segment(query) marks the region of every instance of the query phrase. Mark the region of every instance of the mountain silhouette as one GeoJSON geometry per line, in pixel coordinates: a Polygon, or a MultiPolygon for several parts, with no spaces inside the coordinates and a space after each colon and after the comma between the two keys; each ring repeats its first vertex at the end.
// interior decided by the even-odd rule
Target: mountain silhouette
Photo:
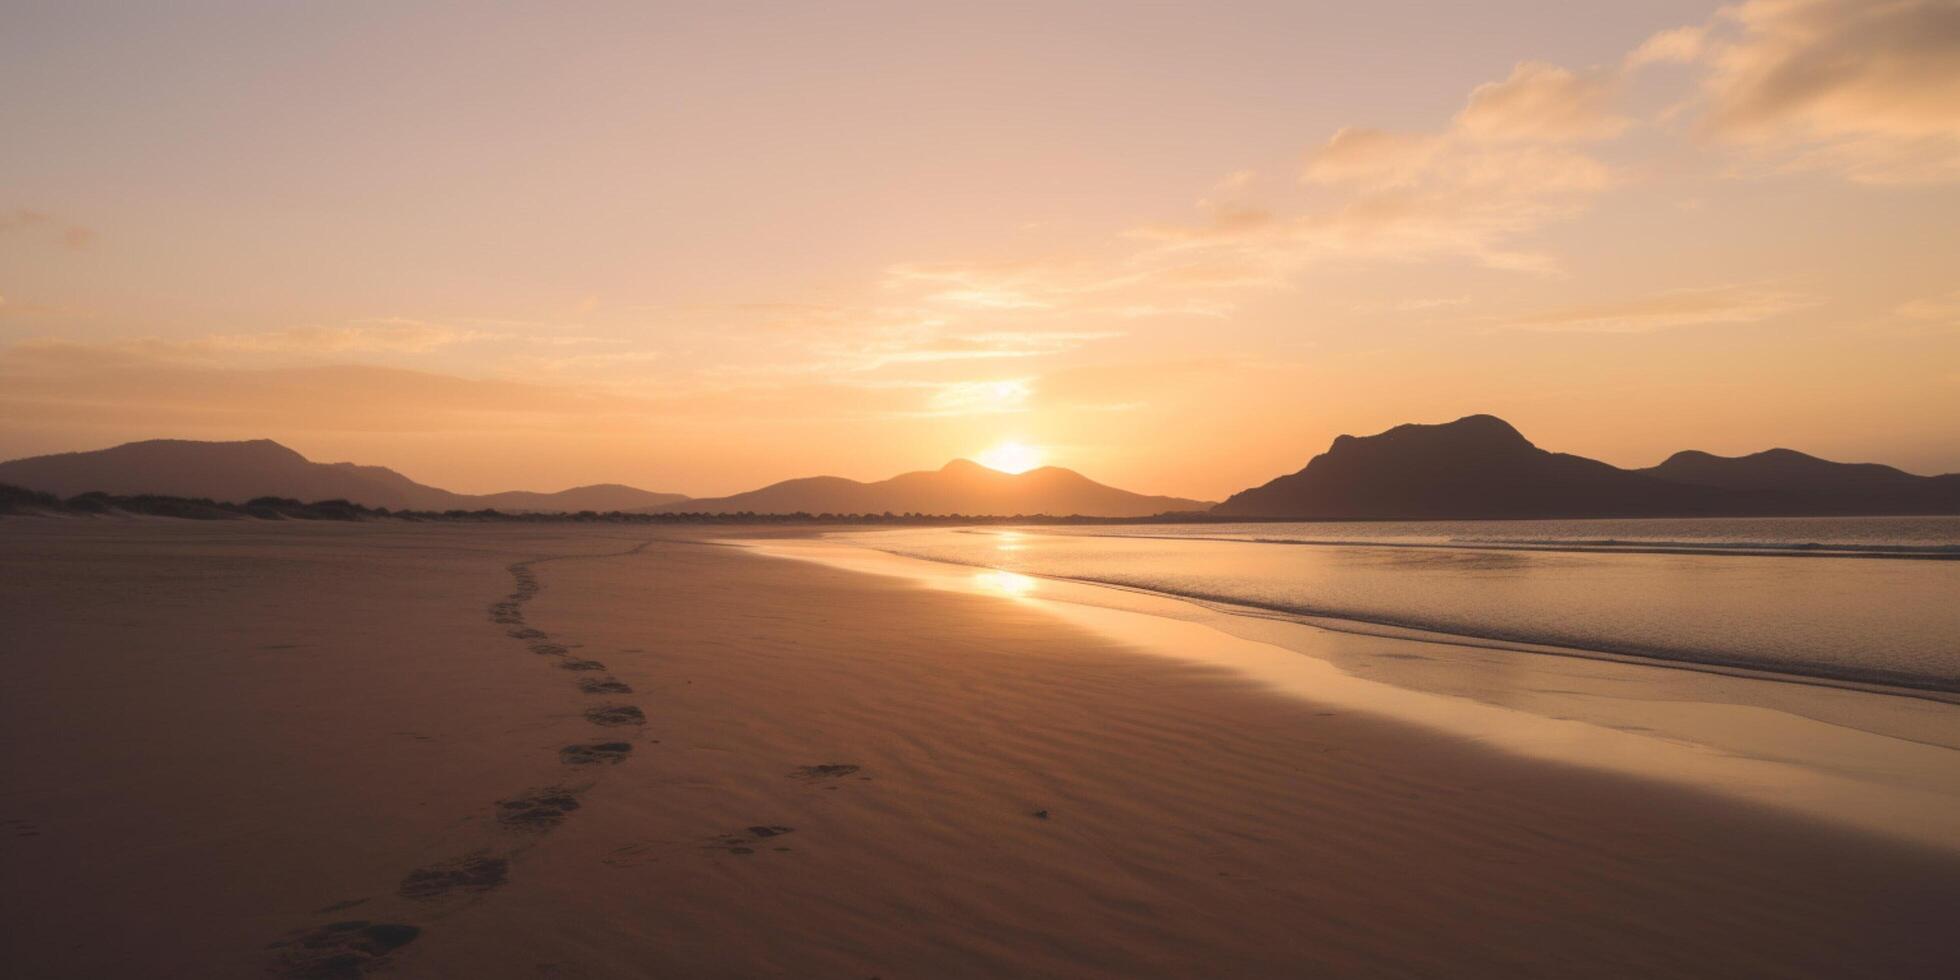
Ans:
{"type": "Polygon", "coordinates": [[[985,516],[1044,515],[1059,516],[1138,517],[1177,511],[1202,511],[1211,505],[1207,502],[1171,497],[1142,495],[1099,484],[1071,470],[1049,466],[1017,474],[1004,473],[960,458],[935,471],[918,471],[871,483],[830,476],[793,479],[729,497],[696,499],[646,509],[661,512],[710,513],[919,514],[985,516]]]}
{"type": "Polygon", "coordinates": [[[1212,510],[1216,515],[1330,520],[1579,518],[1586,517],[1727,516],[1960,513],[1960,476],[1920,477],[1880,465],[1835,463],[1781,449],[1733,460],[1702,453],[1682,453],[1649,470],[1624,470],[1596,460],[1539,449],[1509,424],[1491,415],[1472,415],[1443,425],[1408,424],[1368,437],[1342,436],[1299,471],[1234,495],[1212,510]]]}
{"type": "Polygon", "coordinates": [[[1655,467],[1636,471],[1677,483],[1772,495],[1779,502],[1811,514],[1931,514],[1960,512],[1960,474],[1925,477],[1880,464],[1832,462],[1793,450],[1780,448],[1739,457],[1723,457],[1699,451],[1680,451],[1655,467]]]}
{"type": "Polygon", "coordinates": [[[0,482],[66,497],[95,490],[115,494],[155,494],[238,502],[265,496],[311,500],[342,499],[376,508],[425,510],[580,511],[630,510],[685,499],[684,495],[651,492],[614,484],[580,487],[554,493],[515,491],[484,495],[461,494],[421,484],[389,468],[348,463],[317,463],[272,440],[228,441],[154,440],[130,443],[103,450],[38,456],[0,463],[0,482]]]}

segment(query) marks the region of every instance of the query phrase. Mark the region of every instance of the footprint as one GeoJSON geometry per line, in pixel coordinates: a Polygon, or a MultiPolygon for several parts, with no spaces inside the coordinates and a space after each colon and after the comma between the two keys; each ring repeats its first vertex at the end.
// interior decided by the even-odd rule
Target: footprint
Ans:
{"type": "Polygon", "coordinates": [[[350,920],[326,925],[275,944],[279,971],[284,976],[309,980],[338,980],[357,977],[378,967],[387,956],[418,938],[422,929],[416,926],[397,923],[374,923],[364,920],[350,920]]]}
{"type": "Polygon", "coordinates": [[[499,822],[506,826],[529,830],[544,831],[554,828],[571,812],[579,808],[580,803],[574,794],[561,788],[548,788],[522,797],[500,801],[496,804],[499,822]]]}
{"type": "Polygon", "coordinates": [[[457,891],[483,892],[504,884],[508,874],[508,861],[504,858],[479,853],[412,871],[404,877],[397,890],[400,896],[413,899],[428,899],[441,897],[457,891]]]}
{"type": "MultiPolygon", "coordinates": [[[[711,850],[723,850],[735,855],[747,855],[756,853],[755,848],[750,846],[764,840],[793,832],[794,828],[775,825],[755,825],[743,829],[745,833],[735,833],[718,835],[710,840],[706,847],[711,850]]],[[[786,850],[784,847],[775,850],[786,850]]]]}
{"type": "Polygon", "coordinates": [[[634,706],[605,706],[588,709],[583,714],[592,723],[605,726],[644,725],[646,719],[641,709],[634,706]]]}
{"type": "Polygon", "coordinates": [[[816,779],[840,778],[857,773],[861,767],[854,764],[822,764],[798,767],[790,773],[791,778],[816,779]]]}
{"type": "Polygon", "coordinates": [[[632,744],[624,742],[606,742],[600,743],[566,746],[560,750],[562,762],[572,765],[582,765],[599,763],[616,764],[625,760],[632,751],[632,744]]]}
{"type": "Polygon", "coordinates": [[[539,655],[550,656],[563,656],[569,652],[569,648],[556,644],[539,642],[541,643],[533,643],[530,647],[531,652],[539,655]]]}
{"type": "Polygon", "coordinates": [[[655,842],[647,841],[627,845],[614,849],[601,859],[601,863],[617,868],[628,868],[655,861],[655,842]]]}
{"type": "Polygon", "coordinates": [[[315,914],[328,914],[341,911],[363,904],[369,900],[364,897],[334,903],[319,909],[314,910],[315,914]]]}
{"type": "Polygon", "coordinates": [[[523,640],[539,640],[547,638],[548,634],[536,629],[526,627],[508,630],[507,635],[513,638],[523,640]]]}
{"type": "Polygon", "coordinates": [[[621,694],[632,693],[632,688],[625,683],[614,678],[589,678],[581,679],[578,685],[581,691],[588,694],[621,694]]]}
{"type": "Polygon", "coordinates": [[[606,669],[604,664],[598,661],[577,659],[569,659],[559,663],[558,666],[562,669],[578,671],[593,671],[606,669]]]}

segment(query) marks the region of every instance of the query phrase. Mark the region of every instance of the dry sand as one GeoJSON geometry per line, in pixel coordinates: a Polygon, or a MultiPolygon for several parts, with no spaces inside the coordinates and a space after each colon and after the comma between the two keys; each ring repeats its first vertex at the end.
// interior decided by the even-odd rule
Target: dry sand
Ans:
{"type": "Polygon", "coordinates": [[[1960,859],[1916,848],[1677,788],[1519,757],[1357,712],[1273,694],[1225,672],[1142,656],[1019,603],[925,589],[640,529],[19,520],[1,521],[0,973],[13,977],[242,977],[356,969],[398,977],[1517,976],[1946,976],[1955,958],[1960,859]]]}

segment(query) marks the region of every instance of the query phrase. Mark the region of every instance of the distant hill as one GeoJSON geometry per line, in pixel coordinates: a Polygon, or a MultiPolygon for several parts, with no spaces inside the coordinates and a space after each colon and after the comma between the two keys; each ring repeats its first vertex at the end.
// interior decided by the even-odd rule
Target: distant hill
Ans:
{"type": "Polygon", "coordinates": [[[485,495],[460,494],[416,482],[389,468],[348,463],[316,463],[272,440],[221,442],[151,439],[97,451],[57,454],[0,462],[0,482],[67,497],[96,490],[116,495],[155,494],[238,502],[266,496],[310,501],[340,499],[376,508],[429,510],[580,511],[630,510],[686,499],[684,495],[652,492],[611,484],[576,488],[556,493],[516,491],[485,495]]]}
{"type": "Polygon", "coordinates": [[[1811,514],[1822,515],[1929,514],[1960,513],[1960,474],[1923,477],[1880,464],[1832,462],[1789,449],[1778,448],[1740,457],[1723,457],[1699,451],[1681,451],[1655,467],[1636,471],[1678,483],[1773,495],[1783,505],[1811,514]]]}
{"type": "Polygon", "coordinates": [[[827,476],[787,480],[745,493],[719,498],[694,499],[649,509],[655,511],[697,513],[766,513],[857,514],[908,513],[983,516],[1044,515],[1061,516],[1140,517],[1175,511],[1202,511],[1211,506],[1208,502],[1171,497],[1142,495],[1096,483],[1073,471],[1055,467],[1045,467],[1018,474],[1004,473],[961,459],[935,471],[919,471],[872,483],[827,476]]]}
{"type": "Polygon", "coordinates": [[[465,497],[478,503],[471,506],[476,509],[487,508],[513,513],[531,512],[630,511],[689,499],[685,494],[653,492],[619,484],[594,484],[551,493],[512,491],[465,497]]]}
{"type": "Polygon", "coordinates": [[[1646,470],[1624,470],[1596,460],[1539,449],[1501,418],[1476,414],[1444,425],[1403,425],[1369,437],[1342,436],[1299,471],[1229,497],[1212,512],[1217,515],[1309,519],[1482,519],[1674,516],[1756,516],[1960,513],[1960,476],[1923,477],[1872,464],[1840,464],[1781,449],[1732,460],[1696,452],[1682,453],[1646,470]]]}

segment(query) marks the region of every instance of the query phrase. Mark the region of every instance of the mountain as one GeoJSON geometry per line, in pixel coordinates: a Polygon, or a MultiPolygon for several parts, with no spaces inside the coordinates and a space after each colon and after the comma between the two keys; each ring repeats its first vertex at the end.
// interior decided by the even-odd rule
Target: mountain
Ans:
{"type": "Polygon", "coordinates": [[[510,513],[538,512],[629,511],[690,499],[685,494],[653,492],[619,484],[596,484],[550,493],[523,491],[508,491],[485,495],[471,496],[465,499],[479,502],[470,505],[470,509],[488,508],[510,513]]]}
{"type": "Polygon", "coordinates": [[[774,513],[849,514],[916,513],[937,515],[1002,516],[1024,515],[1134,517],[1177,511],[1202,511],[1211,505],[1207,502],[1171,497],[1142,495],[1102,485],[1068,469],[1045,467],[1018,474],[1003,473],[961,458],[936,471],[919,471],[872,483],[827,476],[788,480],[729,497],[690,500],[649,509],[653,511],[695,513],[774,513]]]}
{"type": "Polygon", "coordinates": [[[1369,437],[1342,436],[1299,471],[1229,497],[1212,512],[1224,516],[1312,519],[1478,519],[1683,516],[1751,516],[1960,514],[1960,473],[1926,478],[1876,464],[1840,464],[1782,448],[1732,459],[1694,451],[1678,453],[1652,469],[1624,470],[1599,461],[1540,450],[1501,418],[1476,414],[1443,425],[1403,425],[1369,437]]]}
{"type": "Polygon", "coordinates": [[[1443,425],[1407,424],[1370,437],[1341,436],[1299,471],[1231,496],[1212,511],[1218,515],[1312,519],[1448,519],[1679,515],[1727,513],[1746,506],[1749,494],[1718,488],[1686,485],[1627,471],[1596,460],[1538,449],[1503,419],[1475,414],[1443,425]]]}
{"type": "Polygon", "coordinates": [[[212,442],[181,440],[149,440],[97,451],[57,454],[0,462],[0,482],[67,497],[93,490],[117,494],[158,494],[239,502],[267,496],[311,500],[343,499],[373,507],[422,510],[491,509],[514,511],[629,510],[687,499],[683,495],[656,493],[613,484],[576,488],[556,493],[509,492],[486,495],[464,495],[421,484],[389,468],[348,463],[317,463],[271,440],[212,442]]]}
{"type": "Polygon", "coordinates": [[[1880,464],[1832,462],[1789,449],[1778,448],[1740,457],[1723,457],[1699,451],[1681,451],[1656,466],[1638,472],[1677,483],[1770,495],[1790,508],[1789,513],[1863,515],[1960,513],[1960,474],[1925,477],[1880,464]]]}

